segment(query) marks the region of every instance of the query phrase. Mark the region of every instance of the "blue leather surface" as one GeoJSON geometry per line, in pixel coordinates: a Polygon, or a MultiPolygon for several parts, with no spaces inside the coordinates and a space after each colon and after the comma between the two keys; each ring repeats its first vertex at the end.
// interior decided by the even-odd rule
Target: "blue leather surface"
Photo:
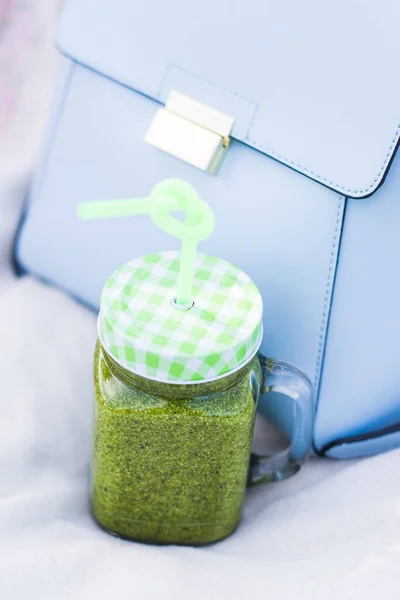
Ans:
{"type": "Polygon", "coordinates": [[[400,421],[400,278],[399,274],[400,220],[400,161],[396,158],[384,185],[374,196],[361,202],[353,200],[348,200],[335,287],[320,395],[321,401],[318,409],[315,432],[315,441],[317,449],[332,438],[332,432],[336,438],[373,431],[400,421]]]}
{"type": "Polygon", "coordinates": [[[36,186],[35,193],[19,243],[19,261],[28,269],[58,284],[92,305],[97,306],[101,289],[109,274],[124,262],[135,256],[176,247],[177,242],[156,228],[147,217],[82,223],[76,219],[76,204],[84,200],[146,195],[156,182],[166,177],[179,176],[190,181],[215,212],[217,225],[213,236],[200,246],[201,251],[220,256],[243,268],[258,284],[263,294],[265,312],[263,352],[268,355],[294,363],[304,370],[314,382],[318,383],[344,200],[335,193],[238,142],[233,143],[217,177],[212,177],[146,144],[143,137],[156,108],[155,102],[76,64],[62,107],[62,112],[36,186]]]}
{"type": "Polygon", "coordinates": [[[133,2],[125,0],[68,0],[59,32],[59,42],[62,49],[73,57],[162,102],[170,89],[175,87],[236,118],[235,137],[348,196],[361,197],[372,193],[382,180],[399,137],[400,109],[400,81],[398,77],[400,3],[392,0],[377,0],[361,3],[357,0],[337,0],[333,4],[312,0],[278,2],[271,0],[249,0],[242,2],[227,0],[203,0],[196,8],[186,0],[133,2]]]}

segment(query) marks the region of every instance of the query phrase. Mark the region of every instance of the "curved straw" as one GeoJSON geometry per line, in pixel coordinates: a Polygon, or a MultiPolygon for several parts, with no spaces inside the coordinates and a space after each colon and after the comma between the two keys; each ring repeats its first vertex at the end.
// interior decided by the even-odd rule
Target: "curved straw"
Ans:
{"type": "Polygon", "coordinates": [[[214,229],[215,221],[214,216],[209,206],[201,200],[192,186],[183,180],[175,179],[169,179],[161,182],[154,187],[149,197],[145,198],[113,200],[82,203],[78,205],[77,214],[80,219],[85,220],[132,216],[142,214],[149,214],[156,225],[171,235],[182,240],[177,298],[175,303],[189,307],[192,303],[192,285],[197,243],[209,237],[214,229]],[[172,216],[169,212],[180,210],[185,211],[185,222],[181,221],[172,216]]]}

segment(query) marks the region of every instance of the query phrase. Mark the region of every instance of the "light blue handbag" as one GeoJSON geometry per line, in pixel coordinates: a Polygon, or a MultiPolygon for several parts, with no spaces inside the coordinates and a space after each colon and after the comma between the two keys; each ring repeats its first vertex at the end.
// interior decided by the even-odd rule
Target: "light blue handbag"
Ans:
{"type": "MultiPolygon", "coordinates": [[[[244,269],[262,290],[265,308],[263,353],[298,365],[313,381],[318,394],[313,446],[318,454],[339,458],[372,454],[400,444],[400,293],[399,270],[400,236],[400,161],[394,159],[399,137],[400,108],[399,37],[400,4],[387,0],[339,0],[330,4],[314,0],[275,2],[268,0],[205,0],[196,4],[182,0],[134,2],[130,0],[67,0],[57,40],[64,59],[45,154],[35,182],[16,251],[21,267],[57,284],[94,307],[108,273],[133,256],[171,248],[171,240],[144,218],[80,224],[76,218],[75,206],[82,201],[146,195],[156,182],[167,177],[181,177],[191,182],[216,213],[217,231],[200,249],[224,258],[244,269]],[[215,176],[208,173],[224,153],[223,161],[215,176]]],[[[286,429],[290,429],[294,409],[277,398],[261,408],[286,429]]]]}

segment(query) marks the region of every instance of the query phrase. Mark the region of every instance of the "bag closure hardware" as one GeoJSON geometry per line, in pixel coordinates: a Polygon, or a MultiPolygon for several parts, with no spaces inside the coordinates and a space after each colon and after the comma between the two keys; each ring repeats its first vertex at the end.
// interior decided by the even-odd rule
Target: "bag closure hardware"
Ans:
{"type": "Polygon", "coordinates": [[[156,147],[202,170],[212,174],[216,173],[225,155],[230,144],[230,136],[234,122],[233,118],[173,90],[169,94],[165,107],[158,110],[145,136],[145,141],[156,147]]]}

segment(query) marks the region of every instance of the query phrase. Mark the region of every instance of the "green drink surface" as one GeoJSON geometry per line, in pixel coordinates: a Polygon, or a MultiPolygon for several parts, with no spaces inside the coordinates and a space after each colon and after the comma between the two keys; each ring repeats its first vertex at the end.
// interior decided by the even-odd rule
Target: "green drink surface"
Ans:
{"type": "Polygon", "coordinates": [[[250,383],[252,371],[259,381],[261,377],[258,359],[254,358],[239,371],[215,382],[173,385],[151,381],[127,372],[109,358],[98,342],[96,349],[94,371],[95,389],[94,440],[92,474],[92,510],[97,521],[108,531],[125,538],[155,543],[208,544],[228,536],[239,524],[246,486],[256,405],[250,383]]]}

